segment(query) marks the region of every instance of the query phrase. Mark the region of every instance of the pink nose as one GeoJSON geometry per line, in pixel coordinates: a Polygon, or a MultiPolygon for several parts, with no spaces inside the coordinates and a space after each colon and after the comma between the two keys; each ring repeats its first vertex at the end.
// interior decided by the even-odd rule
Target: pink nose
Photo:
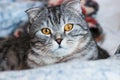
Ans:
{"type": "Polygon", "coordinates": [[[62,41],[62,38],[58,38],[57,40],[56,38],[56,42],[60,45],[62,41]]]}

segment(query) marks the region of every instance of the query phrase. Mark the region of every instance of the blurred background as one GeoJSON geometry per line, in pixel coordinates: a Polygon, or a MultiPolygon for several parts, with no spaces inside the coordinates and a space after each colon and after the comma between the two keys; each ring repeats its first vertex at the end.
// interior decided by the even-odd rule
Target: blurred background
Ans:
{"type": "Polygon", "coordinates": [[[101,25],[103,29],[106,36],[105,35],[105,39],[104,42],[100,45],[104,48],[112,55],[114,54],[117,48],[120,44],[120,8],[119,10],[120,4],[120,0],[113,0],[115,1],[111,0],[95,0],[99,3],[100,7],[100,8],[97,15],[97,19],[101,25]]]}
{"type": "MultiPolygon", "coordinates": [[[[102,33],[104,33],[104,40],[102,42],[98,42],[98,46],[99,45],[105,49],[112,55],[114,54],[117,48],[120,44],[120,10],[119,8],[120,4],[120,0],[93,0],[99,5],[99,8],[95,14],[95,19],[102,29],[102,33]]],[[[4,38],[8,37],[12,35],[16,35],[15,33],[16,29],[17,29],[22,26],[26,24],[28,20],[27,15],[25,12],[27,9],[34,7],[41,7],[45,5],[46,5],[48,0],[0,0],[0,38],[4,38]]],[[[56,1],[58,0],[52,0],[48,3],[51,5],[57,5],[58,3],[56,1]]],[[[59,0],[59,4],[60,2],[61,4],[61,0],[59,0]]],[[[83,1],[85,0],[81,0],[83,1]]]]}

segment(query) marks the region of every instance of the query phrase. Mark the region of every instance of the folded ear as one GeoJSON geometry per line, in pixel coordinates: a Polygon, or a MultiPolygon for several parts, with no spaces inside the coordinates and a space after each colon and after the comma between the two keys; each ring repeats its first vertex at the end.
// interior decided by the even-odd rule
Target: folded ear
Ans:
{"type": "Polygon", "coordinates": [[[41,9],[39,8],[33,8],[29,9],[25,11],[28,15],[28,17],[31,24],[34,20],[35,20],[37,15],[39,14],[41,9]]]}
{"type": "Polygon", "coordinates": [[[80,1],[82,0],[70,0],[69,2],[65,2],[64,6],[65,4],[65,8],[66,7],[72,8],[73,9],[80,13],[82,13],[82,11],[80,1]]]}

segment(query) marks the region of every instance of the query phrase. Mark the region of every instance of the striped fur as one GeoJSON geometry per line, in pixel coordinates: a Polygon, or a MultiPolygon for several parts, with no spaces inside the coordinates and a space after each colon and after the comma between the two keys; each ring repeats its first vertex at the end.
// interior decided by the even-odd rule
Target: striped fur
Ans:
{"type": "Polygon", "coordinates": [[[30,67],[35,68],[33,67],[38,67],[50,64],[54,64],[56,63],[63,62],[75,59],[86,60],[93,59],[97,59],[98,57],[98,51],[97,46],[93,39],[92,38],[91,34],[88,28],[88,26],[84,19],[81,12],[77,9],[75,8],[80,8],[78,0],[75,0],[59,6],[51,7],[47,7],[40,9],[41,8],[36,8],[36,11],[35,10],[35,8],[31,9],[27,11],[29,16],[30,20],[32,19],[31,25],[29,28],[29,32],[33,34],[30,35],[33,35],[31,42],[31,50],[28,55],[28,59],[27,62],[30,67]],[[73,28],[72,30],[67,32],[65,31],[64,30],[65,25],[67,24],[69,23],[73,24],[73,28]],[[51,34],[50,35],[46,35],[41,32],[41,30],[44,28],[48,28],[51,30],[51,34]],[[62,40],[60,44],[57,43],[56,38],[59,36],[59,37],[62,40]],[[30,17],[30,14],[34,13],[33,12],[38,12],[35,14],[31,16],[33,17],[30,17]]]}

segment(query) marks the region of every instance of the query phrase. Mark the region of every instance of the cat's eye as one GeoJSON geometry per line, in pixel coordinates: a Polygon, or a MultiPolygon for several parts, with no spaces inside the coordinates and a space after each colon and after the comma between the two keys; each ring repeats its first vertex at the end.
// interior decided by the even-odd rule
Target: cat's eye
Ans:
{"type": "Polygon", "coordinates": [[[45,28],[41,29],[41,31],[42,33],[47,35],[51,34],[51,30],[48,28],[45,28]]]}
{"type": "Polygon", "coordinates": [[[73,29],[73,24],[69,24],[71,23],[67,24],[66,24],[64,28],[65,31],[69,31],[73,29]]]}

